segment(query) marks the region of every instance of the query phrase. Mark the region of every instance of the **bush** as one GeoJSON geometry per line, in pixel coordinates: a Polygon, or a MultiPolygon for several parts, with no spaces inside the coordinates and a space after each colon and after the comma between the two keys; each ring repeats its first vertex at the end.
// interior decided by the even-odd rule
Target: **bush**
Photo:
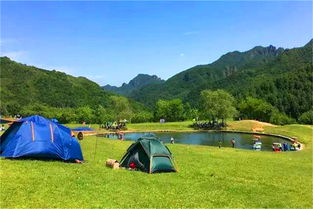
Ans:
{"type": "Polygon", "coordinates": [[[241,101],[238,106],[239,111],[240,113],[240,117],[244,119],[253,119],[266,122],[270,122],[272,116],[274,115],[273,121],[274,120],[275,122],[275,117],[278,117],[277,113],[276,115],[274,114],[275,110],[273,106],[270,104],[260,99],[252,98],[254,97],[247,97],[246,99],[241,101]]]}
{"type": "Polygon", "coordinates": [[[149,112],[140,112],[135,114],[134,114],[131,120],[131,122],[136,123],[150,122],[153,121],[153,114],[149,112]]]}
{"type": "Polygon", "coordinates": [[[311,110],[310,110],[302,114],[299,118],[299,122],[303,124],[309,124],[313,125],[313,109],[311,110]]]}
{"type": "Polygon", "coordinates": [[[283,125],[295,123],[295,120],[292,118],[291,118],[285,114],[278,111],[279,110],[274,110],[270,118],[270,121],[268,122],[278,125],[283,125]]]}

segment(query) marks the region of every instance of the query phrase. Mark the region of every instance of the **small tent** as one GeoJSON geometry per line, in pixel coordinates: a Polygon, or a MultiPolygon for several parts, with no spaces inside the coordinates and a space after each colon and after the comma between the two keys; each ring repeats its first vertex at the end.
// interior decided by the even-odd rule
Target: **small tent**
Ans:
{"type": "Polygon", "coordinates": [[[0,140],[0,156],[2,157],[15,158],[24,157],[44,159],[53,159],[69,161],[73,161],[78,160],[82,161],[83,159],[81,148],[76,138],[72,137],[70,129],[53,121],[37,115],[21,119],[13,123],[1,137],[0,140]]]}
{"type": "Polygon", "coordinates": [[[133,143],[128,149],[126,153],[122,159],[120,165],[122,167],[131,168],[135,168],[145,172],[151,173],[164,172],[176,172],[176,170],[172,159],[172,155],[168,148],[159,140],[154,137],[142,137],[137,140],[137,142],[133,143]]]}

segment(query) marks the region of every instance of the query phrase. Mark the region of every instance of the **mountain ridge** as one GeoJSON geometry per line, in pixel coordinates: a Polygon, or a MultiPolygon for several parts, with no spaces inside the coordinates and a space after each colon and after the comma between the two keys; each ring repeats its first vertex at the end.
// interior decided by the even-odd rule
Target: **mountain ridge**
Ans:
{"type": "Polygon", "coordinates": [[[127,96],[133,91],[143,87],[150,84],[160,84],[164,82],[166,82],[157,76],[156,75],[152,75],[139,73],[137,76],[132,79],[127,83],[123,83],[120,87],[108,85],[102,86],[103,89],[126,96],[127,96]]]}
{"type": "Polygon", "coordinates": [[[181,98],[184,102],[188,102],[192,105],[197,106],[199,102],[200,92],[205,89],[225,89],[231,93],[239,99],[247,96],[251,96],[263,99],[275,106],[281,111],[287,113],[291,112],[293,117],[298,117],[299,113],[309,109],[312,102],[310,98],[306,102],[304,98],[309,97],[308,93],[302,93],[312,91],[310,77],[310,70],[312,70],[312,40],[304,46],[290,49],[277,48],[271,45],[267,47],[262,47],[258,46],[244,52],[233,51],[221,56],[218,60],[206,65],[198,65],[181,72],[175,75],[162,84],[158,85],[149,85],[144,88],[134,91],[129,97],[152,107],[158,99],[166,99],[181,98]],[[278,83],[286,81],[291,85],[299,85],[299,76],[305,83],[304,89],[300,89],[293,90],[291,86],[283,86],[287,89],[280,90],[278,83]],[[286,99],[288,96],[298,100],[289,108],[286,99]],[[269,90],[265,92],[266,81],[270,82],[272,87],[276,92],[271,93],[269,90]],[[294,73],[296,70],[300,74],[294,73]]]}
{"type": "MultiPolygon", "coordinates": [[[[1,101],[1,107],[5,106],[9,108],[19,110],[28,105],[34,106],[36,104],[59,108],[76,108],[86,106],[95,107],[100,105],[106,108],[112,108],[112,101],[111,96],[115,96],[116,94],[102,89],[98,84],[82,76],[76,77],[54,70],[50,71],[50,70],[43,69],[16,62],[7,57],[0,57],[0,77],[1,81],[0,85],[1,101]]],[[[129,101],[133,108],[142,109],[144,106],[130,99],[129,101]]]]}

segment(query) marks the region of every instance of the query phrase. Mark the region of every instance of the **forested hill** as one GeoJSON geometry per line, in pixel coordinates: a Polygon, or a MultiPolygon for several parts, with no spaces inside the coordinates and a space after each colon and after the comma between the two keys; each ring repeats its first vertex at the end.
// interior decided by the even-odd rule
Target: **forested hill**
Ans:
{"type": "Polygon", "coordinates": [[[231,93],[238,99],[250,96],[262,99],[270,103],[281,111],[296,118],[302,113],[308,110],[312,107],[312,46],[313,40],[301,48],[288,49],[276,48],[272,46],[266,47],[257,47],[245,52],[239,52],[237,51],[225,54],[219,59],[211,64],[195,66],[172,77],[163,84],[154,85],[150,85],[133,92],[131,97],[152,107],[158,99],[164,99],[181,98],[192,105],[197,106],[199,99],[200,91],[206,89],[225,89],[231,93]]]}
{"type": "MultiPolygon", "coordinates": [[[[11,111],[11,113],[15,112],[28,105],[33,106],[36,104],[44,105],[52,107],[63,108],[68,107],[75,108],[85,106],[93,107],[96,106],[101,105],[106,108],[110,108],[112,101],[111,97],[113,94],[104,90],[97,84],[83,77],[73,77],[62,72],[45,70],[15,62],[6,57],[0,57],[1,67],[0,75],[1,83],[0,87],[1,99],[1,108],[15,109],[11,111]]],[[[138,103],[130,102],[134,106],[138,105],[138,103]]],[[[142,108],[143,106],[139,105],[142,108]]]]}
{"type": "Polygon", "coordinates": [[[117,93],[123,95],[127,96],[131,94],[134,90],[137,90],[147,85],[152,84],[161,84],[165,81],[155,75],[142,74],[138,74],[136,77],[131,80],[128,84],[124,83],[119,87],[108,85],[102,87],[103,89],[117,93]]]}

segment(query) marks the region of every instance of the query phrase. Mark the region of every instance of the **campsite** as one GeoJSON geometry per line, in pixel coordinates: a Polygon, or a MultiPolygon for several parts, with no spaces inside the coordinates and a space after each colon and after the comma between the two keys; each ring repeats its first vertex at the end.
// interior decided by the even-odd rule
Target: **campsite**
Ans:
{"type": "Polygon", "coordinates": [[[1,10],[0,65],[0,208],[39,208],[231,208],[313,208],[313,59],[313,3],[308,1],[166,1],[0,1],[1,10]]]}
{"type": "MultiPolygon", "coordinates": [[[[76,208],[105,207],[136,207],[140,208],[151,207],[164,207],[168,208],[179,207],[189,208],[196,207],[310,207],[312,203],[311,194],[312,183],[310,172],[312,168],[312,126],[288,125],[289,126],[265,127],[266,132],[296,136],[307,146],[303,151],[278,153],[270,152],[256,152],[249,150],[226,148],[219,149],[213,146],[199,146],[176,144],[166,144],[172,152],[178,171],[177,173],[158,173],[149,175],[143,172],[130,171],[122,169],[114,170],[105,166],[105,160],[109,158],[121,160],[127,149],[131,145],[131,141],[112,140],[89,135],[80,141],[85,160],[84,164],[66,163],[61,161],[15,160],[1,159],[1,187],[7,193],[1,195],[3,208],[24,207],[44,208],[49,207],[76,208]]],[[[244,130],[256,124],[251,121],[233,122],[233,125],[238,129],[244,130]]],[[[159,124],[152,124],[148,127],[165,128],[159,124]]],[[[181,129],[189,129],[184,123],[180,123],[181,129]]],[[[168,130],[176,124],[166,124],[168,130]]]]}

